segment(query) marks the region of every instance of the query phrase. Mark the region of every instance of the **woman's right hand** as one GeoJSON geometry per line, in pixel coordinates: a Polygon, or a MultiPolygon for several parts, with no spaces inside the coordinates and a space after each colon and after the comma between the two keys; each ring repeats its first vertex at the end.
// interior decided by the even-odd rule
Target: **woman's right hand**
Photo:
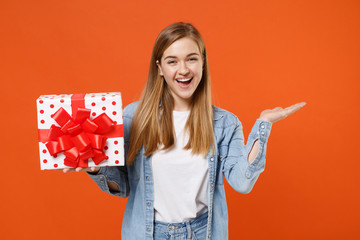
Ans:
{"type": "Polygon", "coordinates": [[[96,167],[95,166],[91,167],[88,167],[84,168],[80,167],[74,168],[64,168],[63,171],[64,173],[71,172],[75,172],[86,171],[92,174],[96,174],[100,171],[100,167],[96,167]]]}

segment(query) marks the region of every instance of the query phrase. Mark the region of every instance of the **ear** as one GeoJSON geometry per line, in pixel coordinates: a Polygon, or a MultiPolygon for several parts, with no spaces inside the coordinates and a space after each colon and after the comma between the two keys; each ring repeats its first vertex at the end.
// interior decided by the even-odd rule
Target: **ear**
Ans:
{"type": "Polygon", "coordinates": [[[163,76],[163,74],[161,66],[158,60],[156,60],[156,64],[159,70],[160,77],[161,76],[163,76]]]}

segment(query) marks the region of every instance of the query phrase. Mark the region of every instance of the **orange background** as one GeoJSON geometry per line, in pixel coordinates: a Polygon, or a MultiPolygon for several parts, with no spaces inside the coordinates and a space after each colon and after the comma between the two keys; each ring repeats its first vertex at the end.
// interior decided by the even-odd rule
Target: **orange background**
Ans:
{"type": "Polygon", "coordinates": [[[84,0],[62,1],[23,1],[1,0],[0,5],[0,90],[2,135],[0,227],[1,239],[119,239],[126,200],[105,194],[83,173],[63,173],[59,171],[40,171],[37,137],[36,98],[43,94],[122,91],[124,105],[139,99],[147,74],[151,51],[156,37],[163,28],[176,21],[192,22],[204,36],[208,52],[212,79],[214,104],[235,113],[243,123],[245,137],[262,110],[279,106],[285,107],[304,100],[309,104],[295,114],[273,125],[269,141],[266,170],[260,177],[252,192],[246,195],[238,194],[226,184],[229,213],[229,239],[356,239],[359,235],[359,159],[359,109],[360,1],[264,0],[229,1],[106,1],[84,0]]]}

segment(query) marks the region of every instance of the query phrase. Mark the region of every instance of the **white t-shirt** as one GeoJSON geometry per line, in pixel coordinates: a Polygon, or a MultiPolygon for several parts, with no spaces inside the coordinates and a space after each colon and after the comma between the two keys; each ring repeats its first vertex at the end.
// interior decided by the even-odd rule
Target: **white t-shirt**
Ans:
{"type": "Polygon", "coordinates": [[[187,144],[189,137],[188,131],[185,132],[185,127],[190,111],[183,112],[173,111],[173,123],[176,135],[174,148],[166,150],[159,150],[152,155],[152,166],[154,185],[154,199],[155,219],[159,221],[168,222],[181,222],[195,218],[203,213],[207,211],[208,202],[207,191],[209,179],[208,170],[208,163],[206,158],[202,155],[193,155],[190,150],[184,150],[184,146],[187,144]]]}

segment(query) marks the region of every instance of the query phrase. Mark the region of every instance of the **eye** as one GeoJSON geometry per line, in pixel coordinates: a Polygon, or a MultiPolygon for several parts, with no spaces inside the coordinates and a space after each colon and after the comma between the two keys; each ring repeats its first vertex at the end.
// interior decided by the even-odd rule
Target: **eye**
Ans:
{"type": "Polygon", "coordinates": [[[195,58],[190,58],[189,61],[197,61],[199,59],[195,58]]]}
{"type": "Polygon", "coordinates": [[[166,63],[171,64],[173,64],[177,62],[175,60],[171,60],[166,63]]]}

